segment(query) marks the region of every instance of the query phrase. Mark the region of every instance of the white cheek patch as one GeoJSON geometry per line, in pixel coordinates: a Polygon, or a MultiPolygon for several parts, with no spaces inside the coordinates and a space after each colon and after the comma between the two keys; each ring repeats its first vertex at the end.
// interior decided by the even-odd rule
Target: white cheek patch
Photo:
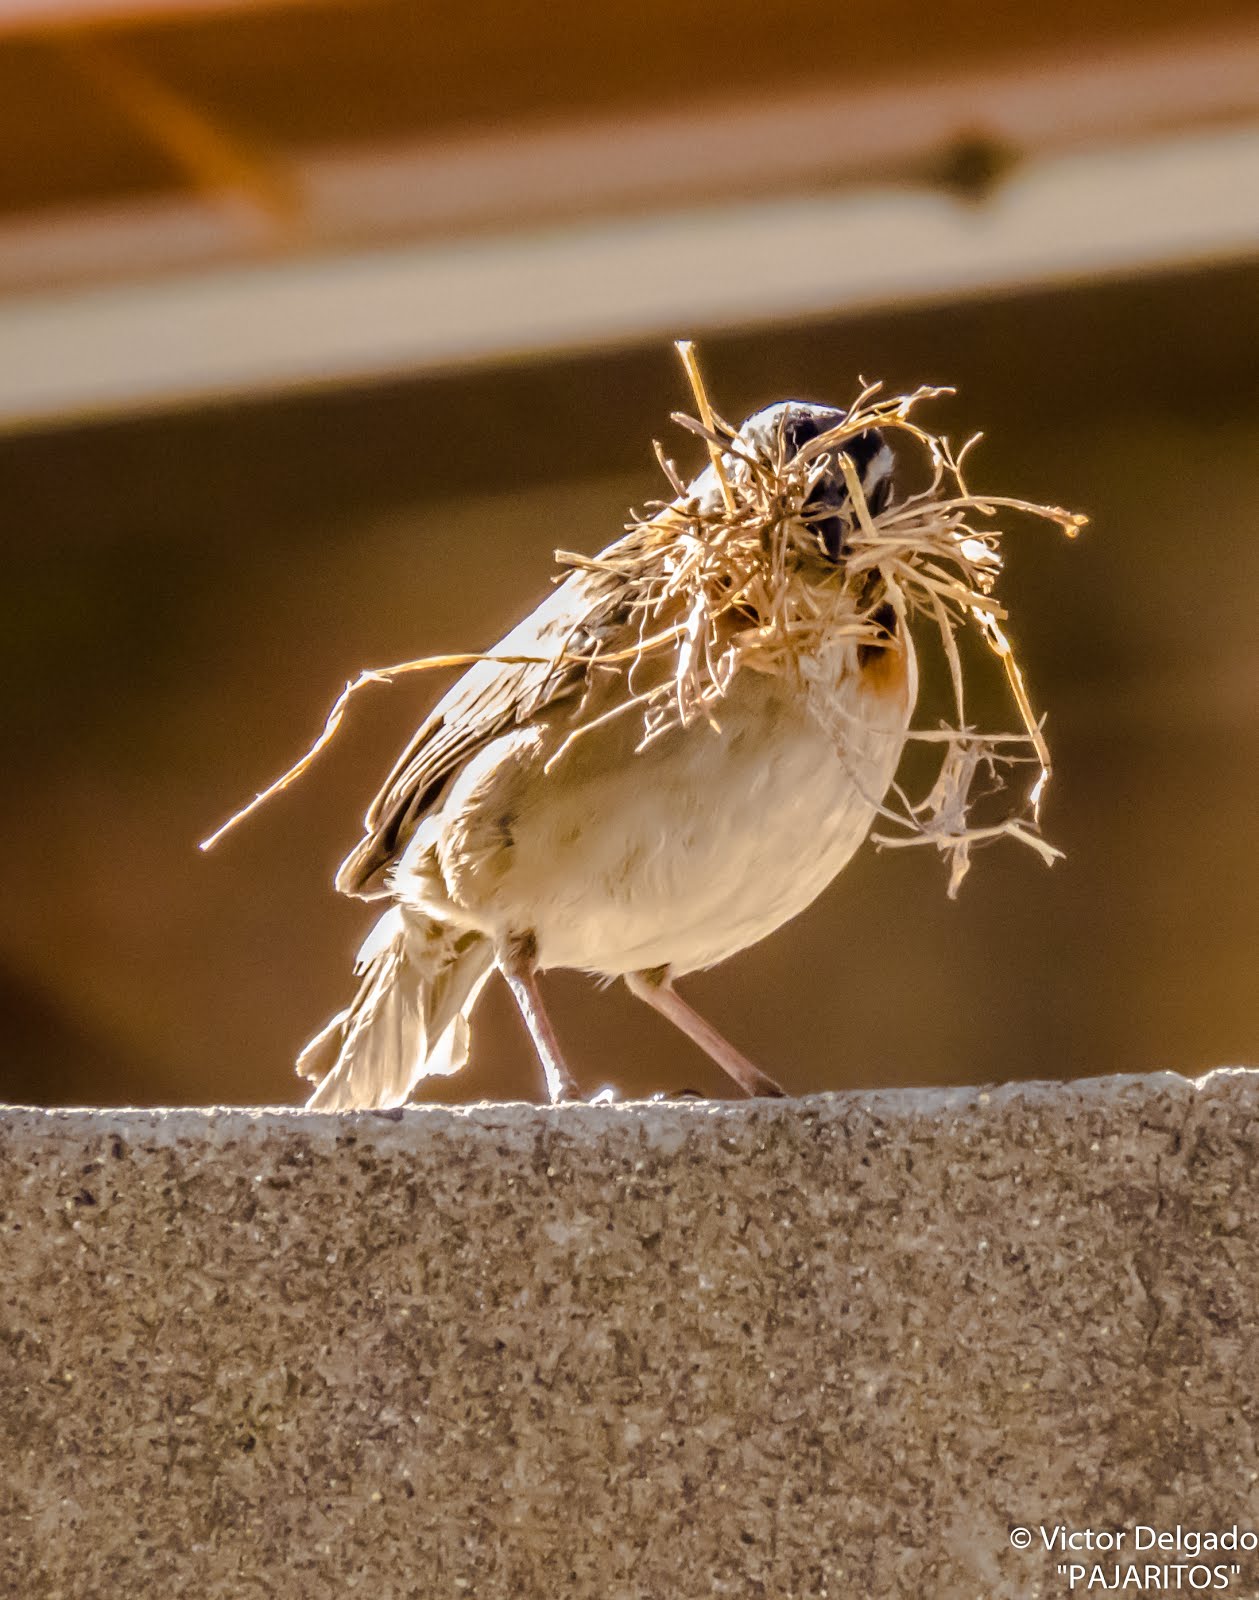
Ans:
{"type": "Polygon", "coordinates": [[[862,479],[862,486],[868,501],[882,485],[890,483],[893,476],[895,460],[891,447],[885,442],[870,463],[862,479]]]}

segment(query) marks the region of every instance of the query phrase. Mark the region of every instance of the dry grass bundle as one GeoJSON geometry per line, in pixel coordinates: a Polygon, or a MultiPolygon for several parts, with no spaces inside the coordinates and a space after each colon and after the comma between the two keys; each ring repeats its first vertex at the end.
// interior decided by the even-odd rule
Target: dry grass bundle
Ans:
{"type": "MultiPolygon", "coordinates": [[[[360,674],[340,695],[318,740],[294,766],[203,844],[202,849],[301,774],[334,736],[351,698],[362,687],[409,673],[487,661],[583,668],[588,682],[612,668],[622,686],[610,710],[587,717],[588,695],[580,700],[569,736],[551,764],[577,739],[612,716],[640,715],[643,748],[672,727],[702,718],[715,723],[735,674],[747,670],[808,675],[820,652],[845,637],[878,650],[889,642],[878,613],[889,604],[904,627],[923,620],[936,630],[949,667],[955,716],[954,725],[911,731],[910,738],[942,747],[940,765],[930,792],[915,802],[897,785],[878,812],[897,831],[874,836],[885,847],[931,843],[950,859],[950,894],[956,894],[976,844],[1009,835],[1052,861],[1058,853],[1039,835],[1039,804],[1050,774],[1049,752],[1003,626],[1007,614],[995,597],[1002,533],[989,520],[1005,509],[1049,520],[1073,536],[1087,519],[1056,507],[971,492],[962,470],[967,448],[954,455],[946,439],[921,426],[912,415],[921,403],[953,391],[924,387],[909,395],[882,399],[877,385],[863,387],[840,425],[791,455],[780,437],[776,449],[754,451],[711,408],[689,343],[679,344],[701,416],[673,419],[705,440],[714,470],[714,492],[693,496],[656,445],[674,498],[650,504],[598,558],[557,551],[561,566],[591,575],[591,611],[552,658],[482,654],[430,657],[360,674]],[[975,629],[1002,662],[1021,727],[1016,733],[984,733],[967,724],[960,631],[975,629]],[[846,444],[873,429],[911,446],[925,466],[922,487],[873,514],[846,444]],[[820,480],[839,469],[850,496],[850,524],[839,563],[825,560],[809,501],[820,480]],[[1035,780],[1004,816],[980,826],[971,820],[980,781],[1006,790],[1013,766],[1035,764],[1035,780]]],[[[904,478],[904,452],[898,454],[898,478],[904,478]]]]}

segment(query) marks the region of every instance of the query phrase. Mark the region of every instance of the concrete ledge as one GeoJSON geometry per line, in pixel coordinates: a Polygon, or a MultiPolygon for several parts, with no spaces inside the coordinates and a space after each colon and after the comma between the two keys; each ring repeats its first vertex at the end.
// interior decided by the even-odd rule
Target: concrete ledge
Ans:
{"type": "MultiPolygon", "coordinates": [[[[978,1090],[827,1096],[792,1102],[539,1109],[514,1105],[333,1117],[284,1112],[0,1112],[0,1593],[34,1597],[156,1596],[589,1597],[1030,1597],[1074,1594],[1038,1526],[1130,1530],[1134,1528],[1259,1529],[1259,1073],[1221,1072],[1195,1083],[1171,1075],[978,1090]],[[1011,1547],[1015,1525],[1034,1530],[1032,1549],[1011,1547]]],[[[1233,1554],[1230,1584],[1229,1595],[1259,1595],[1259,1554],[1233,1554]]]]}

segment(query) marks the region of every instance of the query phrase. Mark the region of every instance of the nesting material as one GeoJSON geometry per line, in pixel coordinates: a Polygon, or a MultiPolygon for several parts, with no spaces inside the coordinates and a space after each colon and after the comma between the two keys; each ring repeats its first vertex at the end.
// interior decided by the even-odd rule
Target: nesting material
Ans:
{"type": "MultiPolygon", "coordinates": [[[[622,538],[596,557],[557,551],[562,569],[584,568],[596,580],[589,611],[549,661],[558,672],[580,663],[591,686],[613,674],[620,691],[589,715],[590,693],[574,709],[572,730],[551,765],[590,728],[615,716],[639,717],[643,749],[670,728],[702,718],[718,724],[723,699],[740,671],[804,674],[822,645],[845,635],[872,651],[888,647],[887,606],[901,626],[935,631],[949,668],[954,716],[949,725],[911,730],[910,739],[938,746],[941,760],[929,792],[915,801],[897,784],[878,807],[886,829],[874,837],[881,846],[934,845],[950,862],[949,893],[956,894],[977,844],[1009,836],[1051,861],[1058,854],[1039,832],[1039,809],[1051,768],[1048,748],[1004,626],[1008,614],[996,597],[1002,530],[992,519],[1010,511],[1050,521],[1072,537],[1087,519],[1057,507],[971,491],[962,467],[971,443],[959,452],[917,420],[918,407],[953,391],[931,387],[884,399],[879,385],[864,385],[839,425],[792,455],[779,438],[776,451],[752,453],[710,405],[690,344],[678,345],[694,390],[699,417],[673,417],[707,444],[715,481],[703,492],[685,484],[657,444],[656,451],[673,496],[632,517],[622,538]],[[982,731],[968,722],[960,634],[974,629],[1001,661],[1017,715],[1017,732],[982,731]],[[881,431],[896,452],[901,498],[873,514],[845,445],[872,429],[881,431]],[[808,502],[821,478],[839,469],[851,500],[840,561],[827,560],[808,502]],[[629,618],[637,638],[630,649],[601,650],[610,616],[629,618]],[[1009,797],[1005,815],[974,822],[972,804],[997,790],[1009,797]],[[1034,780],[1015,789],[1012,773],[1033,767],[1034,780]],[[905,493],[918,458],[920,486],[905,493]]],[[[489,653],[428,657],[366,672],[345,687],[315,744],[294,766],[203,844],[208,849],[231,826],[300,776],[334,736],[352,697],[369,684],[416,672],[510,658],[489,653]]]]}

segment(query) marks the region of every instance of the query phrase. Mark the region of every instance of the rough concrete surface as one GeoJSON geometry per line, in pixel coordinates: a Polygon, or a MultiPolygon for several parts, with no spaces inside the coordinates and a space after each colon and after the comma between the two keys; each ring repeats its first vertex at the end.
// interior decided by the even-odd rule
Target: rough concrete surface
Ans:
{"type": "MultiPolygon", "coordinates": [[[[1182,1576],[1123,1593],[1203,1592],[1184,1549],[1134,1553],[1137,1531],[1258,1529],[1259,1074],[1226,1071],[1194,1083],[1171,1075],[981,1090],[891,1092],[737,1104],[684,1103],[545,1109],[516,1105],[339,1116],[268,1112],[0,1112],[0,1451],[0,1593],[32,1597],[517,1597],[1031,1597],[1108,1592],[1057,1567],[1070,1559],[1120,1577],[1115,1555],[1048,1553],[1039,1527],[1124,1531],[1120,1555],[1182,1576]],[[1017,1526],[1034,1534],[1028,1551],[1010,1544],[1017,1526]]],[[[1259,1596],[1259,1551],[1200,1557],[1234,1568],[1208,1592],[1259,1596]]]]}

